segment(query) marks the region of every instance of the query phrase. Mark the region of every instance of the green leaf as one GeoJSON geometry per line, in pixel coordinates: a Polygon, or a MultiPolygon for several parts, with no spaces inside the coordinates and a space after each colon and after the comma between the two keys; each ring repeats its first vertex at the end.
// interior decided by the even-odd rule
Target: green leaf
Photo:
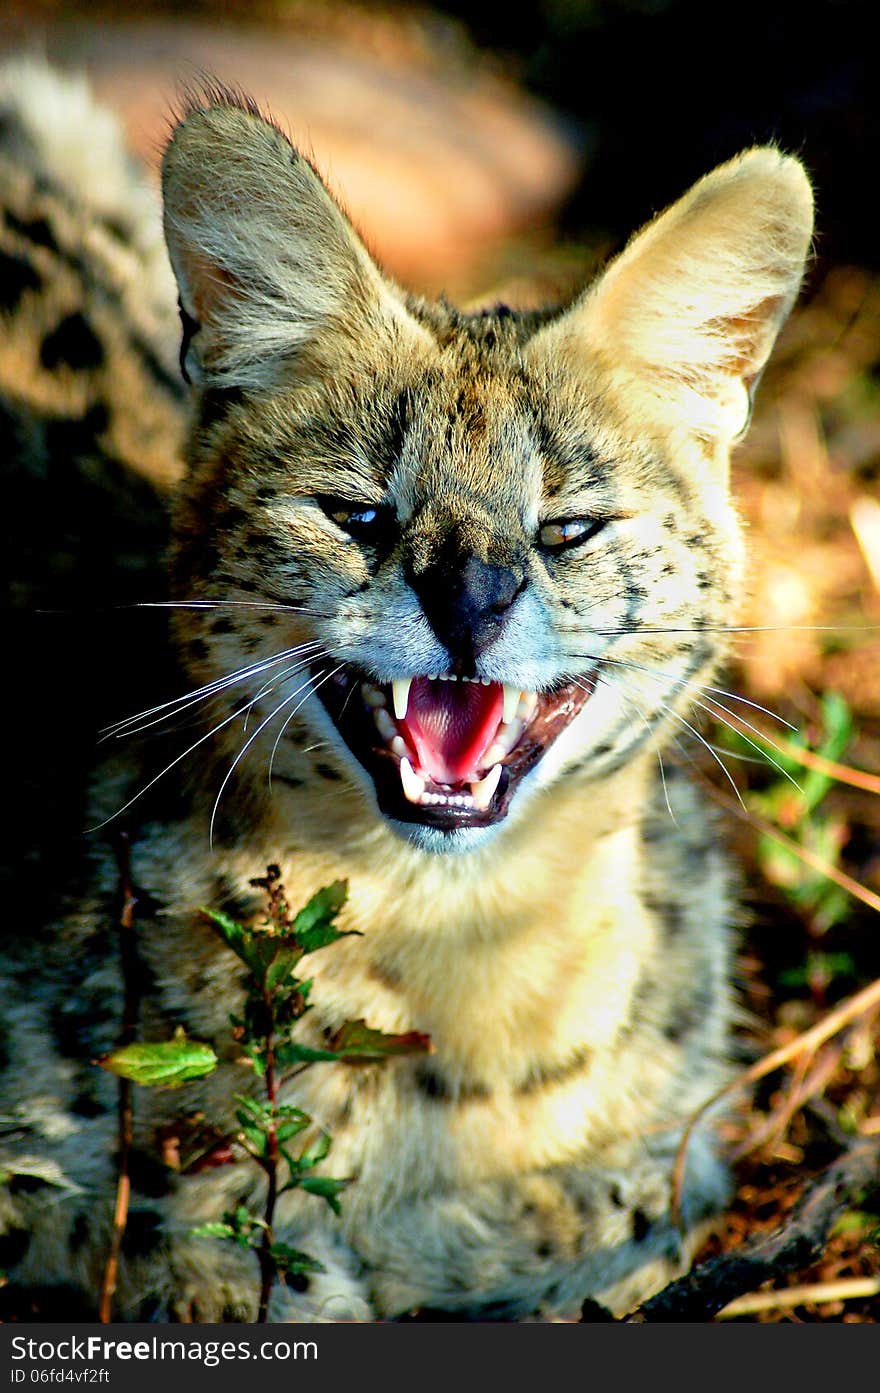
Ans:
{"type": "Polygon", "coordinates": [[[347,933],[332,928],[332,921],[336,918],[346,901],[348,893],[347,881],[336,881],[318,891],[299,912],[293,921],[292,930],[304,953],[310,953],[335,941],[347,933]]]}
{"type": "Polygon", "coordinates": [[[326,1271],[325,1267],[317,1260],[308,1255],[285,1244],[278,1242],[270,1246],[269,1253],[275,1265],[277,1271],[282,1274],[294,1274],[310,1272],[321,1273],[326,1271]]]}
{"type": "Polygon", "coordinates": [[[292,947],[282,942],[278,946],[275,956],[268,966],[266,973],[266,986],[271,991],[275,991],[280,985],[288,985],[295,980],[295,968],[304,954],[304,950],[299,947],[292,947]]]}
{"type": "Polygon", "coordinates": [[[286,1120],[279,1119],[276,1126],[276,1138],[279,1144],[282,1144],[308,1127],[312,1120],[308,1115],[302,1113],[299,1117],[286,1120]]]}
{"type": "Polygon", "coordinates": [[[275,1053],[275,1058],[278,1065],[284,1067],[294,1064],[339,1060],[339,1055],[332,1050],[316,1048],[302,1044],[296,1041],[287,1041],[276,1046],[275,1053]]]}
{"type": "Polygon", "coordinates": [[[239,1236],[235,1229],[231,1224],[219,1221],[213,1221],[204,1223],[190,1230],[188,1236],[199,1238],[211,1238],[232,1241],[236,1241],[239,1236]]]}
{"type": "MultiPolygon", "coordinates": [[[[246,1095],[235,1095],[234,1101],[240,1106],[240,1110],[248,1115],[251,1120],[263,1124],[271,1115],[270,1105],[266,1101],[246,1095]]],[[[241,1116],[237,1113],[240,1121],[241,1116]]]]}
{"type": "Polygon", "coordinates": [[[96,1062],[110,1072],[144,1086],[177,1087],[190,1080],[203,1077],[213,1071],[219,1060],[210,1045],[186,1037],[180,1027],[171,1040],[164,1042],[135,1042],[116,1050],[96,1062]]]}
{"type": "Polygon", "coordinates": [[[200,912],[209,918],[228,947],[243,961],[254,974],[261,977],[266,964],[263,948],[263,942],[273,943],[271,939],[262,940],[254,936],[250,930],[229,916],[220,911],[202,907],[200,912]]]}
{"type": "Polygon", "coordinates": [[[296,1162],[296,1169],[302,1171],[311,1169],[318,1165],[330,1152],[332,1145],[332,1137],[326,1132],[322,1131],[310,1149],[301,1153],[296,1162]]]}
{"type": "Polygon", "coordinates": [[[358,930],[338,930],[329,923],[320,923],[298,935],[300,943],[302,944],[304,955],[318,950],[346,936],[361,936],[358,930]]]}
{"type": "Polygon", "coordinates": [[[259,1125],[249,1121],[244,1113],[237,1112],[236,1116],[241,1126],[241,1133],[252,1154],[258,1157],[265,1156],[268,1145],[268,1139],[266,1131],[259,1125]]]}
{"type": "Polygon", "coordinates": [[[349,1063],[372,1062],[388,1057],[432,1053],[433,1047],[430,1036],[416,1032],[397,1035],[387,1034],[369,1027],[363,1019],[347,1022],[337,1031],[330,1042],[331,1048],[342,1061],[349,1063]]]}
{"type": "Polygon", "coordinates": [[[351,1183],[349,1179],[345,1178],[340,1179],[321,1176],[308,1176],[301,1179],[299,1183],[301,1189],[324,1198],[337,1215],[341,1214],[341,1207],[339,1203],[338,1195],[351,1183]]]}

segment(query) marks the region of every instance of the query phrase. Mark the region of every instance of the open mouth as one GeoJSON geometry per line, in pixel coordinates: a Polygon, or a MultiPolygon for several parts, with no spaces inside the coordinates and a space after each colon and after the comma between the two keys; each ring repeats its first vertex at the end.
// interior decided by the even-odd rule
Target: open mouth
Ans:
{"type": "Polygon", "coordinates": [[[373,778],[381,811],[397,821],[415,822],[445,830],[493,825],[505,817],[517,786],[582,708],[592,691],[590,679],[567,683],[546,694],[524,691],[479,677],[468,678],[434,674],[404,678],[382,686],[345,669],[318,688],[324,705],[355,757],[373,778]]]}

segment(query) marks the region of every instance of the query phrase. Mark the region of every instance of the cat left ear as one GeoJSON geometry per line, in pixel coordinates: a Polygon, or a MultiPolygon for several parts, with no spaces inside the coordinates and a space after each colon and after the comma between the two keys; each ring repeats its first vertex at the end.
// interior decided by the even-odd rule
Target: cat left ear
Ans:
{"type": "Polygon", "coordinates": [[[704,176],[684,197],[640,232],[587,293],[535,340],[576,361],[586,352],[599,357],[612,374],[617,374],[655,420],[677,424],[724,447],[744,432],[748,423],[752,395],[779,330],[796,298],[809,250],[813,221],[812,192],[801,163],[771,148],[755,148],[704,176]]]}
{"type": "Polygon", "coordinates": [[[207,94],[205,105],[196,106],[175,129],[163,161],[164,224],[167,244],[179,289],[185,340],[182,361],[185,374],[195,383],[217,387],[269,387],[283,375],[330,374],[366,343],[414,341],[426,334],[409,313],[398,290],[387,281],[310,163],[248,102],[223,92],[207,94]]]}

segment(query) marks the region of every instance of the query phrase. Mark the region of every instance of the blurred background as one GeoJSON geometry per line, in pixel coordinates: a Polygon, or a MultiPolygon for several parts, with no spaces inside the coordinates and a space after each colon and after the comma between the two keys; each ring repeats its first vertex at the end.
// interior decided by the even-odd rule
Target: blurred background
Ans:
{"type": "MultiPolygon", "coordinates": [[[[807,285],[762,384],[753,426],[735,461],[735,487],[750,534],[750,592],[728,686],[754,706],[729,700],[704,723],[705,746],[689,740],[670,756],[690,761],[718,805],[743,862],[748,918],[738,970],[747,1012],[740,1041],[743,1062],[787,1041],[880,977],[880,310],[880,241],[869,209],[880,158],[880,119],[871,5],[851,0],[709,6],[699,0],[544,0],[515,7],[457,0],[429,6],[281,0],[129,5],[8,0],[0,5],[0,54],[27,50],[89,73],[100,96],[120,114],[132,146],[154,172],[179,86],[205,70],[247,89],[312,155],[390,271],[408,286],[467,302],[475,297],[533,304],[568,295],[642,223],[709,169],[750,144],[771,141],[801,156],[817,184],[818,233],[807,285]],[[743,811],[717,765],[720,758],[741,790],[743,811]]],[[[808,1178],[853,1138],[880,1135],[878,1010],[855,1011],[848,1028],[768,1078],[728,1126],[741,1186],[716,1248],[780,1221],[808,1178]]],[[[877,1320],[880,1297],[880,1199],[869,1199],[836,1231],[823,1262],[789,1280],[824,1288],[825,1300],[780,1301],[761,1320],[877,1320]],[[840,1296],[857,1279],[868,1295],[840,1296]]]]}

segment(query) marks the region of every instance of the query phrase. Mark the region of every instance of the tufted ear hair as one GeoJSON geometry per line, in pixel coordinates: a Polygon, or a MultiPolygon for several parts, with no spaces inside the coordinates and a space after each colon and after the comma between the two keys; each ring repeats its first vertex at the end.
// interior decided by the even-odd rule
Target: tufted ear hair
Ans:
{"type": "Polygon", "coordinates": [[[193,382],[214,387],[267,387],[291,372],[304,376],[332,369],[368,335],[393,340],[425,334],[407,310],[400,292],[385,278],[308,160],[246,98],[212,87],[175,127],[163,161],[164,226],[171,262],[178,283],[184,327],[183,368],[193,382]]]}
{"type": "Polygon", "coordinates": [[[539,335],[542,346],[576,358],[585,350],[600,354],[605,364],[638,385],[650,413],[722,445],[731,443],[748,425],[751,395],[781,326],[797,295],[810,246],[813,208],[810,184],[800,162],[771,148],[754,148],[705,176],[679,201],[639,232],[599,279],[572,307],[539,335]]]}

